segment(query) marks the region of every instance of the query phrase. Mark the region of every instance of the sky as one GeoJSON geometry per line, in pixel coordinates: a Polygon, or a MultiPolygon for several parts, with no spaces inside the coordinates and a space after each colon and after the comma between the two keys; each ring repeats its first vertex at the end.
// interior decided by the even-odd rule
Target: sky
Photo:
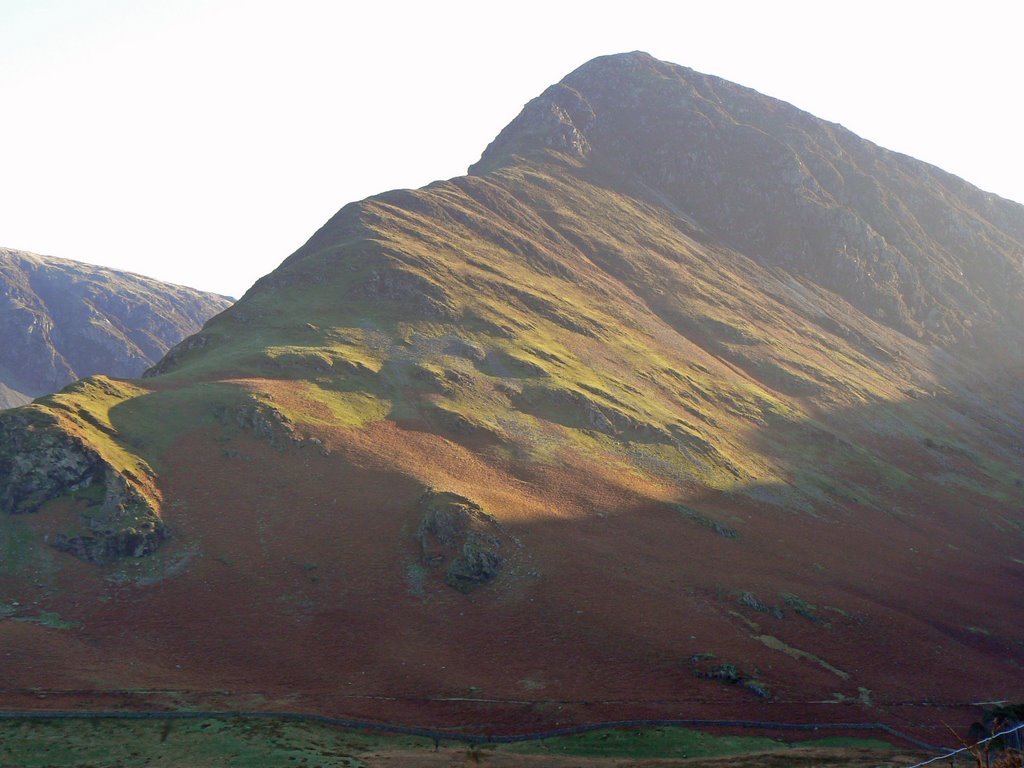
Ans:
{"type": "Polygon", "coordinates": [[[1024,202],[1024,160],[1019,148],[1024,104],[1020,89],[1024,4],[1006,2],[745,2],[739,0],[610,3],[552,2],[403,2],[351,3],[310,0],[0,0],[0,245],[117,268],[236,297],[287,257],[344,204],[397,187],[416,187],[462,174],[527,101],[595,55],[637,50],[757,89],[845,127],[883,146],[930,162],[1004,197],[1024,202]]]}

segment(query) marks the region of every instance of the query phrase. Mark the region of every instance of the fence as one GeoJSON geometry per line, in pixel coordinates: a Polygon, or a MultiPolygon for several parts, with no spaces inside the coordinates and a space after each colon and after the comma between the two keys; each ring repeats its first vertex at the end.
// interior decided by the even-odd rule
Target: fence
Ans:
{"type": "MultiPolygon", "coordinates": [[[[1020,723],[1014,727],[998,733],[977,742],[974,746],[979,746],[987,743],[995,739],[1004,737],[1011,734],[1016,736],[1016,742],[1017,750],[1020,751],[1022,746],[1022,729],[1024,729],[1024,723],[1020,723]]],[[[969,751],[970,747],[963,747],[918,763],[907,768],[920,768],[939,761],[948,759],[955,762],[956,756],[969,751]]]]}

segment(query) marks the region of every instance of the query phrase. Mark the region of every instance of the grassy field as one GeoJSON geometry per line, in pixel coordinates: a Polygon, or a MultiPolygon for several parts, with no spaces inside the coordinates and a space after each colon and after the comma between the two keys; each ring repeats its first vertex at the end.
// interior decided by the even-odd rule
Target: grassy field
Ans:
{"type": "Polygon", "coordinates": [[[757,736],[718,736],[684,728],[652,728],[629,730],[608,730],[510,745],[486,745],[475,748],[447,741],[437,746],[431,739],[365,733],[316,724],[271,720],[116,720],[57,719],[0,721],[0,766],[26,768],[134,768],[144,766],[189,766],[193,768],[269,768],[278,766],[341,767],[412,764],[450,765],[483,762],[505,765],[565,764],[563,758],[577,758],[580,765],[605,764],[608,758],[644,760],[715,758],[783,752],[805,754],[848,749],[858,754],[870,749],[878,761],[885,761],[892,747],[885,742],[871,739],[831,738],[793,744],[757,736]]]}
{"type": "Polygon", "coordinates": [[[423,749],[434,746],[430,740],[398,737],[381,737],[310,724],[263,720],[202,720],[186,721],[84,720],[41,720],[0,722],[0,766],[26,768],[133,768],[141,766],[190,766],[194,768],[229,766],[233,768],[267,768],[290,765],[344,767],[365,765],[356,756],[377,749],[423,749]]]}
{"type": "Polygon", "coordinates": [[[831,738],[804,742],[794,745],[775,739],[757,736],[718,736],[696,730],[672,727],[657,727],[640,729],[604,730],[571,736],[559,737],[512,745],[503,745],[499,749],[524,754],[555,754],[600,757],[674,758],[718,757],[796,748],[839,747],[852,747],[884,750],[892,748],[887,742],[873,739],[831,738]]]}

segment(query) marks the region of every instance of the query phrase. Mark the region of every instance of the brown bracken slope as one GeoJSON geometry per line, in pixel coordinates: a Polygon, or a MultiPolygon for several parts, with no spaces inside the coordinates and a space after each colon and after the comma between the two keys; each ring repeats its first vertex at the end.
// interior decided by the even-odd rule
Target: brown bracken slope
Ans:
{"type": "Polygon", "coordinates": [[[1024,208],[748,89],[635,53],[595,59],[529,103],[465,177],[381,195],[345,207],[281,266],[136,382],[95,377],[0,418],[0,659],[5,662],[4,706],[230,706],[318,711],[426,725],[513,729],[622,717],[730,717],[936,725],[973,701],[1023,697],[1022,396],[1024,208]]]}

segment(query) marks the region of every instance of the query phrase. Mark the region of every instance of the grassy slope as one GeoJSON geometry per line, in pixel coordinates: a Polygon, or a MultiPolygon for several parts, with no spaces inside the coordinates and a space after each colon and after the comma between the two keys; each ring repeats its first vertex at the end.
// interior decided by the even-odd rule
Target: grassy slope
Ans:
{"type": "MultiPolygon", "coordinates": [[[[946,434],[926,405],[910,399],[946,386],[940,377],[965,375],[954,366],[937,370],[928,351],[838,304],[833,296],[761,269],[745,258],[692,239],[669,212],[544,167],[524,165],[503,171],[498,179],[467,178],[364,203],[361,237],[336,240],[322,233],[283,269],[274,288],[256,292],[205,330],[208,345],[187,355],[167,380],[191,380],[233,372],[248,378],[301,379],[304,397],[322,402],[334,420],[392,413],[394,418],[428,418],[434,410],[456,411],[477,426],[530,453],[545,441],[514,438],[537,430],[536,418],[567,428],[554,431],[560,440],[598,452],[622,450],[600,438],[602,421],[588,418],[595,408],[612,419],[606,433],[631,439],[630,456],[668,465],[670,481],[693,480],[720,490],[758,483],[813,485],[822,481],[788,444],[771,450],[763,433],[792,428],[819,442],[834,439],[819,415],[862,414],[876,409],[899,421],[899,432],[916,440],[957,440],[966,423],[955,424],[956,436],[946,434]],[[383,300],[364,289],[367,275],[384,269],[414,276],[413,290],[436,290],[462,317],[425,320],[409,302],[383,300]],[[486,354],[486,360],[467,360],[451,341],[457,337],[486,354]],[[689,450],[666,448],[672,437],[689,450]]],[[[897,490],[911,479],[882,452],[848,443],[839,446],[837,459],[867,468],[897,490]]],[[[1013,471],[993,465],[986,479],[989,493],[1007,495],[1013,488],[1013,471]]],[[[819,501],[821,488],[800,488],[819,501]]]]}
{"type": "MultiPolygon", "coordinates": [[[[96,568],[54,557],[41,538],[75,518],[74,500],[59,501],[33,519],[0,518],[0,541],[14,562],[34,561],[31,609],[22,567],[0,571],[0,600],[19,600],[21,617],[53,610],[85,628],[65,630],[67,666],[19,669],[20,685],[71,676],[85,686],[319,690],[318,706],[341,690],[460,694],[481,689],[498,698],[643,699],[678,695],[754,706],[751,689],[698,677],[726,662],[788,701],[897,699],[925,689],[938,696],[955,680],[986,696],[1019,656],[1011,600],[996,588],[1016,557],[1021,531],[1014,523],[1021,471],[989,406],[960,398],[972,373],[853,311],[830,294],[716,246],[664,208],[614,191],[587,170],[524,162],[493,173],[385,195],[345,209],[293,257],[176,354],[164,375],[134,383],[84,383],[32,407],[51,411],[116,466],[149,477],[175,539],[151,560],[96,568]],[[416,570],[414,500],[429,486],[477,499],[520,539],[506,576],[470,598],[457,598],[416,570]],[[324,647],[329,669],[309,670],[305,658],[324,647]],[[872,650],[884,644],[901,663],[894,671],[872,650]],[[1005,611],[976,604],[978,594],[996,595],[1005,611]],[[593,663],[616,671],[612,681],[585,672],[593,663]],[[468,632],[476,646],[451,657],[468,632]]],[[[395,704],[394,716],[419,717],[395,704]]]]}

